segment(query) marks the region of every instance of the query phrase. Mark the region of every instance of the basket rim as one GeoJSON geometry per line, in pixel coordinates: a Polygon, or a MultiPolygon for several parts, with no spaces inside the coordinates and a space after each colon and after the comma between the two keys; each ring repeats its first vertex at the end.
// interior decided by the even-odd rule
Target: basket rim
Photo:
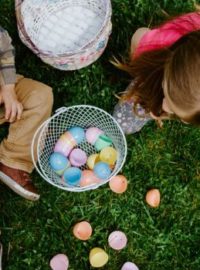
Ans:
{"type": "Polygon", "coordinates": [[[54,115],[49,118],[40,125],[36,131],[33,137],[31,147],[31,154],[34,165],[37,171],[40,175],[45,180],[52,185],[57,187],[60,189],[68,191],[79,192],[96,189],[101,186],[109,182],[116,174],[106,179],[100,183],[83,187],[74,187],[70,188],[69,186],[61,186],[57,184],[50,180],[43,170],[41,170],[37,164],[38,161],[39,165],[40,165],[39,158],[38,159],[39,155],[38,156],[39,150],[39,145],[37,142],[37,150],[36,154],[37,158],[37,162],[35,159],[34,154],[34,147],[37,135],[38,135],[38,139],[36,140],[40,141],[44,130],[48,125],[51,121],[51,120],[55,118],[59,115],[71,109],[82,108],[89,108],[101,111],[102,112],[109,116],[115,123],[119,129],[121,134],[123,138],[124,146],[125,150],[124,157],[117,171],[120,172],[126,160],[127,154],[127,143],[125,135],[122,129],[118,123],[113,116],[106,111],[98,107],[92,105],[88,105],[82,104],[80,105],[75,105],[67,107],[62,107],[56,110],[54,115]]]}
{"type": "Polygon", "coordinates": [[[103,24],[95,36],[88,41],[87,44],[80,48],[75,51],[69,51],[65,53],[57,53],[49,52],[39,49],[36,45],[32,40],[29,35],[26,31],[23,21],[21,11],[21,6],[25,0],[15,0],[15,5],[17,22],[19,31],[23,36],[25,38],[26,42],[33,44],[29,46],[38,54],[41,55],[48,57],[63,57],[72,55],[81,54],[89,50],[89,48],[94,46],[95,40],[99,39],[101,36],[103,32],[107,30],[107,25],[111,24],[112,8],[111,0],[107,0],[105,1],[106,5],[106,12],[103,24]]]}

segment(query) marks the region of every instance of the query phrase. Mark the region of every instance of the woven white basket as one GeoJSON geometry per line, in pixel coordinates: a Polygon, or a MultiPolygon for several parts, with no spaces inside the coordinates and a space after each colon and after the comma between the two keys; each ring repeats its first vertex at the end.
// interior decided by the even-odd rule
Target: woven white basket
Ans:
{"type": "MultiPolygon", "coordinates": [[[[34,136],[31,149],[33,162],[38,172],[46,181],[55,186],[64,190],[79,192],[98,188],[100,186],[106,183],[114,176],[119,173],[125,161],[127,153],[127,145],[125,136],[121,128],[114,118],[102,109],[88,105],[76,105],[78,106],[65,107],[61,108],[50,118],[39,127],[34,136]],[[100,182],[100,183],[87,186],[86,187],[72,186],[65,184],[57,174],[53,171],[49,165],[49,158],[53,151],[55,145],[60,136],[68,129],[74,126],[80,126],[85,129],[92,126],[97,127],[104,131],[106,135],[112,139],[114,148],[118,151],[118,158],[115,166],[109,178],[100,182]]],[[[96,152],[95,147],[85,141],[77,146],[86,152],[88,156],[96,152]]],[[[81,169],[85,169],[87,167],[81,167],[81,169]]]]}
{"type": "Polygon", "coordinates": [[[75,70],[87,66],[97,60],[103,52],[107,44],[112,27],[111,20],[111,14],[112,12],[110,0],[15,0],[16,8],[16,13],[19,35],[23,43],[27,46],[45,62],[56,68],[63,70],[75,70]]]}

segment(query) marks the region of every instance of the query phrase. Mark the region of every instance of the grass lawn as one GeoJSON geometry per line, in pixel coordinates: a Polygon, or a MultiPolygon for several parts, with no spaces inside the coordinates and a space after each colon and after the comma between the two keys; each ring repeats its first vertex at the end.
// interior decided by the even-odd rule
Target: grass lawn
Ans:
{"type": "MultiPolygon", "coordinates": [[[[1,239],[4,246],[3,270],[49,270],[49,261],[56,253],[66,253],[70,261],[70,270],[91,270],[88,260],[88,256],[90,249],[97,246],[103,248],[108,252],[110,259],[104,270],[120,270],[124,262],[129,261],[135,262],[141,270],[200,270],[200,129],[177,122],[166,122],[163,129],[159,129],[153,122],[144,127],[140,133],[127,137],[128,145],[128,154],[126,163],[123,169],[123,174],[128,178],[129,186],[126,194],[120,195],[112,193],[107,184],[97,190],[79,194],[62,191],[50,185],[40,178],[36,172],[33,173],[33,178],[41,194],[41,199],[35,203],[29,202],[16,195],[0,184],[0,228],[2,232],[1,239]],[[92,238],[86,242],[77,241],[72,235],[72,226],[80,220],[87,220],[92,224],[94,231],[92,238]],[[116,252],[108,247],[107,239],[109,234],[114,230],[123,230],[128,236],[128,246],[120,252],[116,252]],[[144,199],[147,190],[153,187],[160,189],[161,195],[161,206],[156,209],[149,208],[144,199]]],[[[103,56],[94,64],[81,70],[73,72],[64,72],[56,70],[40,61],[35,55],[22,44],[18,37],[14,12],[14,0],[0,0],[0,24],[9,31],[16,49],[16,60],[17,72],[49,84],[53,87],[55,99],[54,110],[61,106],[68,106],[74,104],[91,104],[112,112],[114,105],[117,101],[114,94],[124,90],[130,79],[123,73],[117,70],[109,63],[109,59],[113,56],[127,55],[130,38],[134,30],[141,26],[152,26],[164,20],[162,9],[171,15],[175,15],[192,10],[193,1],[171,0],[113,0],[113,31],[107,48],[103,56]]],[[[6,133],[5,129],[1,128],[0,134],[2,138],[6,133]]]]}

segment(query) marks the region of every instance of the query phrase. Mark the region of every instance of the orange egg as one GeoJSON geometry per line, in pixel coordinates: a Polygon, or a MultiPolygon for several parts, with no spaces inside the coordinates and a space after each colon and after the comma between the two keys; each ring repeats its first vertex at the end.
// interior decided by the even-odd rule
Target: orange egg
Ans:
{"type": "Polygon", "coordinates": [[[93,171],[89,170],[86,170],[82,171],[82,176],[80,182],[80,186],[83,187],[90,185],[99,183],[101,180],[97,178],[93,171]]]}
{"type": "Polygon", "coordinates": [[[83,241],[87,240],[91,237],[92,233],[92,229],[91,225],[87,222],[85,221],[83,221],[78,223],[74,226],[73,231],[74,236],[80,240],[84,240],[83,241]]]}
{"type": "Polygon", "coordinates": [[[155,208],[159,206],[160,202],[160,191],[157,189],[152,189],[148,191],[146,195],[146,201],[150,206],[155,208]]]}
{"type": "Polygon", "coordinates": [[[126,191],[128,183],[126,177],[125,177],[122,175],[118,175],[113,177],[112,177],[109,183],[110,189],[114,192],[120,194],[126,191]]]}

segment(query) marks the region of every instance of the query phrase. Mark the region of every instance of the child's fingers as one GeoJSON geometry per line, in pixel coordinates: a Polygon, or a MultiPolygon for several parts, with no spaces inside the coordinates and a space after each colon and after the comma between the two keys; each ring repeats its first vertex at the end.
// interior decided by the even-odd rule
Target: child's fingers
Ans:
{"type": "Polygon", "coordinates": [[[8,120],[10,119],[11,112],[12,108],[11,109],[11,104],[7,104],[6,102],[5,107],[5,119],[8,120]]]}
{"type": "Polygon", "coordinates": [[[16,105],[18,104],[14,103],[12,106],[11,114],[10,115],[9,122],[13,122],[16,118],[17,112],[17,106],[16,105]]]}

